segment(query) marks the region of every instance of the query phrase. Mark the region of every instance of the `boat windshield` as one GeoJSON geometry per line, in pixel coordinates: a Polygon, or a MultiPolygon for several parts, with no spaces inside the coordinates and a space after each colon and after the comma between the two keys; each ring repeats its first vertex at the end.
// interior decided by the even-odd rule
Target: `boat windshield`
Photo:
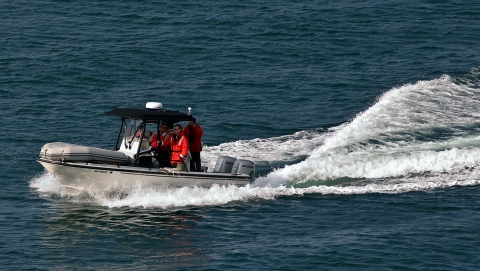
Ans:
{"type": "Polygon", "coordinates": [[[151,130],[151,125],[145,125],[142,121],[138,120],[134,120],[133,119],[125,121],[125,125],[124,138],[130,141],[133,139],[138,139],[142,137],[142,134],[144,139],[149,139],[150,137],[153,133],[151,130]],[[144,132],[145,129],[145,134],[144,132]]]}
{"type": "Polygon", "coordinates": [[[131,138],[135,135],[135,131],[136,131],[139,124],[138,121],[134,120],[130,120],[130,123],[128,123],[128,120],[125,124],[125,132],[124,136],[127,138],[131,138]]]}
{"type": "Polygon", "coordinates": [[[141,125],[143,125],[144,124],[140,121],[131,119],[129,123],[128,119],[125,123],[125,130],[124,137],[131,140],[135,135],[138,132],[142,133],[143,131],[142,127],[138,127],[141,125]]]}

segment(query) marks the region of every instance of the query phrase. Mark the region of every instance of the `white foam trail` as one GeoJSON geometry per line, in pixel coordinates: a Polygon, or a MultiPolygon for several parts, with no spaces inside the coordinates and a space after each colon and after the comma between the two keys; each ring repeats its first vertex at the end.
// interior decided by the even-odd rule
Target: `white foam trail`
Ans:
{"type": "Polygon", "coordinates": [[[280,185],[301,183],[311,180],[325,180],[345,177],[354,178],[381,178],[402,176],[414,173],[433,172],[443,172],[460,171],[467,167],[473,167],[480,164],[480,149],[454,149],[439,152],[431,151],[425,151],[410,153],[404,153],[397,155],[372,155],[372,157],[356,153],[350,153],[340,157],[331,155],[320,160],[308,159],[301,163],[289,166],[271,173],[266,177],[261,177],[256,180],[255,185],[268,185],[276,187],[280,185]]]}
{"type": "Polygon", "coordinates": [[[135,189],[125,199],[109,199],[105,198],[100,201],[100,204],[111,208],[124,206],[150,208],[151,207],[160,207],[167,208],[171,207],[198,206],[223,205],[235,201],[244,201],[256,197],[267,199],[273,198],[275,194],[263,188],[259,188],[228,186],[221,186],[215,185],[208,189],[204,188],[190,188],[186,187],[180,188],[167,188],[159,190],[139,187],[135,189]]]}
{"type": "Polygon", "coordinates": [[[44,192],[56,193],[60,194],[62,190],[62,188],[60,184],[51,173],[50,173],[45,170],[30,181],[30,187],[37,189],[40,192],[44,192]]]}
{"type": "Polygon", "coordinates": [[[453,180],[445,181],[434,179],[427,181],[426,180],[420,181],[416,181],[412,180],[401,183],[394,184],[390,183],[374,183],[365,185],[353,186],[314,186],[298,190],[303,192],[303,194],[318,194],[327,195],[331,194],[336,195],[349,195],[370,194],[374,193],[383,194],[396,194],[417,191],[425,191],[444,188],[467,186],[474,186],[480,184],[480,179],[464,181],[453,180]]]}
{"type": "Polygon", "coordinates": [[[377,103],[359,115],[347,126],[332,137],[325,140],[325,144],[316,151],[321,152],[358,141],[368,139],[383,133],[403,131],[415,131],[438,127],[445,127],[469,125],[480,116],[478,99],[480,95],[480,90],[463,85],[458,85],[452,82],[449,76],[445,75],[439,79],[428,81],[420,81],[415,84],[410,84],[388,91],[379,98],[377,103]]]}
{"type": "Polygon", "coordinates": [[[46,194],[58,194],[66,200],[72,202],[94,204],[111,208],[127,207],[138,208],[174,208],[192,206],[215,206],[260,199],[265,200],[273,200],[281,196],[289,196],[315,194],[324,195],[353,195],[377,193],[388,194],[394,194],[415,191],[423,191],[451,187],[480,185],[480,172],[466,172],[455,176],[448,174],[440,174],[428,177],[423,176],[386,180],[379,182],[353,184],[342,186],[329,186],[321,185],[304,188],[298,188],[282,186],[276,187],[262,187],[248,186],[244,187],[228,186],[220,186],[216,185],[210,188],[172,188],[156,189],[138,186],[129,188],[123,187],[112,187],[103,191],[90,191],[87,195],[83,194],[75,197],[63,193],[58,189],[59,185],[51,175],[46,174],[31,181],[31,185],[46,194]]]}
{"type": "Polygon", "coordinates": [[[156,207],[166,208],[192,206],[210,206],[223,205],[234,202],[245,202],[249,200],[261,199],[266,200],[273,200],[280,196],[288,196],[314,194],[329,195],[352,195],[376,193],[389,194],[405,193],[405,192],[430,190],[449,187],[462,186],[471,186],[480,184],[480,177],[475,180],[462,181],[455,179],[443,179],[436,177],[437,178],[419,179],[410,179],[404,182],[400,182],[397,180],[393,182],[377,183],[345,186],[326,186],[322,185],[305,188],[298,188],[282,186],[276,187],[258,187],[248,186],[244,187],[228,186],[214,186],[210,188],[172,188],[163,190],[143,189],[139,187],[125,199],[102,199],[98,201],[100,205],[111,208],[128,206],[133,207],[151,208],[156,207]]]}
{"type": "Polygon", "coordinates": [[[317,131],[301,131],[294,134],[271,138],[262,139],[258,138],[250,140],[239,140],[239,141],[223,143],[217,146],[204,146],[202,153],[202,164],[209,167],[209,172],[213,170],[218,156],[231,156],[240,159],[254,160],[257,165],[279,163],[288,163],[310,155],[311,150],[322,144],[326,134],[324,131],[317,131]]]}
{"type": "Polygon", "coordinates": [[[350,123],[324,139],[324,144],[313,151],[305,161],[275,171],[266,176],[256,180],[256,185],[268,185],[275,186],[299,183],[311,180],[321,180],[345,177],[358,178],[381,178],[405,175],[411,173],[451,171],[480,164],[478,137],[470,138],[473,129],[469,127],[478,119],[480,108],[478,101],[480,90],[466,85],[456,85],[448,75],[439,79],[419,82],[392,89],[380,97],[377,103],[351,121],[350,123]],[[437,136],[436,130],[447,133],[447,140],[444,135],[437,136]]]}

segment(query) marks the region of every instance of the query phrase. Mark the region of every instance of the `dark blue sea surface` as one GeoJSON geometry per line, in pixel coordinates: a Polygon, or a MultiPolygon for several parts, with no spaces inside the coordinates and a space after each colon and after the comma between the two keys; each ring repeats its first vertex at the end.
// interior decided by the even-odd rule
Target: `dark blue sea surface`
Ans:
{"type": "Polygon", "coordinates": [[[476,1],[372,1],[178,1],[4,1],[0,3],[0,100],[2,123],[0,131],[0,187],[0,265],[3,270],[480,270],[480,263],[480,60],[480,2],[476,1]],[[256,180],[248,187],[176,188],[155,189],[142,186],[86,192],[79,195],[67,195],[53,175],[45,171],[35,159],[44,143],[59,141],[110,149],[114,147],[120,121],[103,113],[121,107],[143,108],[148,101],[162,102],[166,109],[185,111],[189,107],[204,131],[202,163],[212,169],[218,156],[225,155],[256,161],[256,180]]]}

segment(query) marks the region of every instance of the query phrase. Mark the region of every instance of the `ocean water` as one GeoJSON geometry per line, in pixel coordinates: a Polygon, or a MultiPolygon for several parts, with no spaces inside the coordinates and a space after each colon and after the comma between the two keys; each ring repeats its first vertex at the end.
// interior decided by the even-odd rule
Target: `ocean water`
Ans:
{"type": "Polygon", "coordinates": [[[480,3],[476,1],[372,1],[202,1],[114,1],[4,1],[0,3],[0,104],[1,108],[0,167],[1,199],[0,218],[0,265],[2,270],[480,270],[480,263],[480,54],[480,3]],[[113,149],[120,121],[103,113],[118,107],[144,107],[147,101],[162,102],[166,109],[186,111],[188,106],[204,130],[202,160],[211,170],[218,156],[225,155],[252,160],[257,164],[256,180],[248,187],[216,186],[209,188],[155,188],[141,186],[94,190],[74,197],[65,193],[53,176],[34,161],[44,143],[60,141],[113,149]]]}

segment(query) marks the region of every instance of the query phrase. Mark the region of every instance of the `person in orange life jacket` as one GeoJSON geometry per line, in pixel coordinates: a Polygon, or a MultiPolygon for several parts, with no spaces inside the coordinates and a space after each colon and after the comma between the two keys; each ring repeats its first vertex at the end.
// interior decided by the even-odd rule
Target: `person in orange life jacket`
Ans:
{"type": "Polygon", "coordinates": [[[171,155],[170,162],[172,166],[180,170],[185,170],[184,161],[188,154],[188,140],[184,136],[182,132],[182,128],[180,124],[176,124],[173,129],[174,133],[170,138],[170,145],[171,155]]]}
{"type": "Polygon", "coordinates": [[[184,130],[184,135],[188,140],[189,144],[189,148],[192,158],[190,162],[190,171],[194,171],[201,172],[201,162],[200,153],[202,149],[201,137],[203,136],[203,130],[200,125],[197,124],[195,119],[189,122],[188,126],[184,130]]]}
{"type": "Polygon", "coordinates": [[[170,167],[170,137],[172,136],[172,132],[168,130],[168,127],[166,123],[162,123],[160,127],[159,133],[153,134],[149,141],[150,141],[152,148],[155,152],[155,158],[158,162],[160,167],[170,167]]]}

